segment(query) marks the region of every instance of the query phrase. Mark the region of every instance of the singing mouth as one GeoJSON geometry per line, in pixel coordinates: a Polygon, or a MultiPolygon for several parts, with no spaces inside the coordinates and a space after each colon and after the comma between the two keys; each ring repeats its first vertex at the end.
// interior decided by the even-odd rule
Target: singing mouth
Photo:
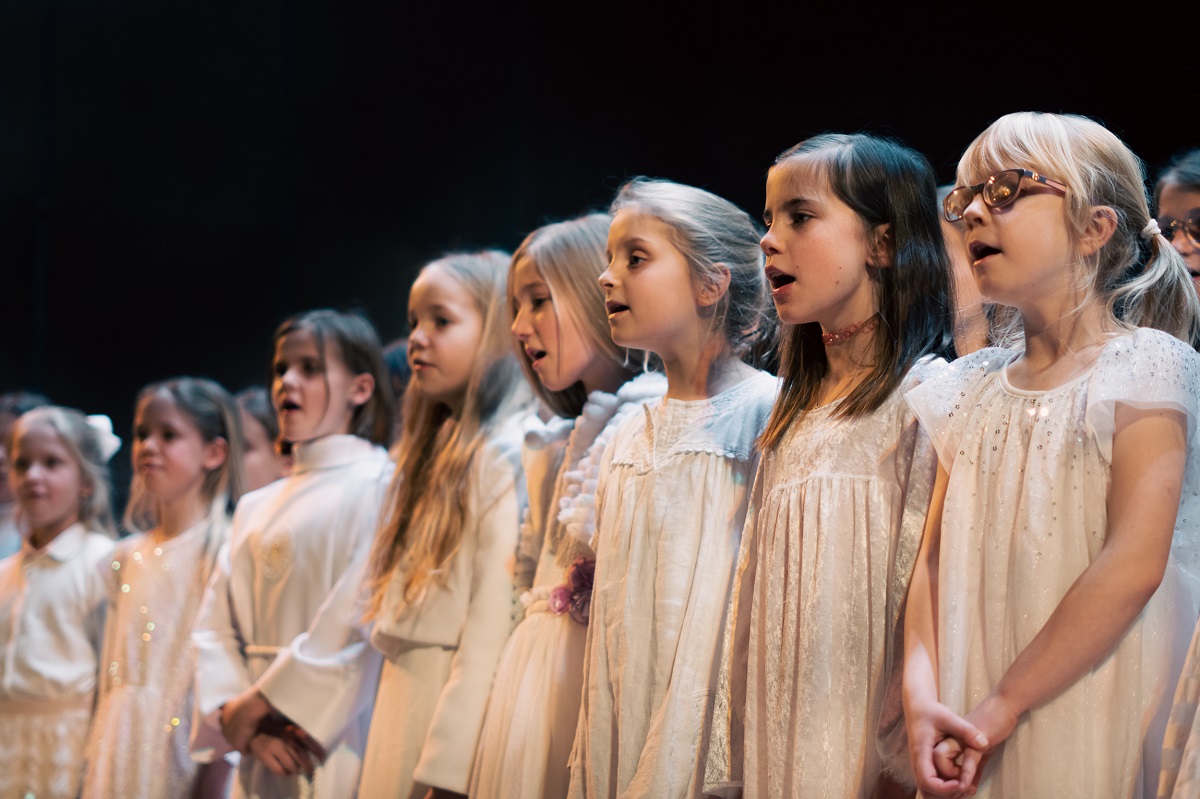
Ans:
{"type": "Polygon", "coordinates": [[[1001,251],[994,247],[979,242],[975,242],[969,245],[969,251],[973,262],[977,262],[991,255],[997,254],[1001,251]]]}
{"type": "Polygon", "coordinates": [[[773,291],[795,282],[795,277],[781,271],[774,267],[768,266],[765,271],[766,276],[771,286],[773,291]]]}
{"type": "Polygon", "coordinates": [[[620,312],[629,310],[629,306],[613,301],[606,302],[606,311],[610,317],[620,312]]]}
{"type": "Polygon", "coordinates": [[[542,350],[532,349],[527,348],[525,351],[527,356],[532,363],[535,363],[546,356],[547,352],[542,350]]]}
{"type": "Polygon", "coordinates": [[[284,399],[279,402],[278,406],[280,411],[295,411],[300,410],[301,406],[296,401],[289,399],[284,399]]]}

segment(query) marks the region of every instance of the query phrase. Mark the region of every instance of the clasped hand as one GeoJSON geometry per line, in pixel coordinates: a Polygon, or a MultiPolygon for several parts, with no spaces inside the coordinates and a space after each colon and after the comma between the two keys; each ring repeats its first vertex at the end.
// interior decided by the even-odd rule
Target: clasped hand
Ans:
{"type": "Polygon", "coordinates": [[[222,733],[231,747],[242,753],[258,758],[268,770],[279,776],[293,776],[301,773],[311,777],[317,765],[324,760],[326,754],[321,745],[301,728],[277,712],[257,689],[252,686],[241,694],[228,702],[221,709],[220,718],[222,733]]]}

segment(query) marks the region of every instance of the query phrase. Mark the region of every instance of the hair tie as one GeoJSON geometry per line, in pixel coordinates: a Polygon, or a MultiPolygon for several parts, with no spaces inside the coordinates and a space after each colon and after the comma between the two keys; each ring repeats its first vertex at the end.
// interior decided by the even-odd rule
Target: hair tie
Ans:
{"type": "Polygon", "coordinates": [[[1157,222],[1157,220],[1152,217],[1142,230],[1140,234],[1143,238],[1150,239],[1161,234],[1161,230],[1157,222]]]}
{"type": "Polygon", "coordinates": [[[100,414],[86,416],[86,424],[96,433],[102,458],[107,463],[120,448],[122,443],[120,438],[114,434],[111,420],[108,416],[100,414]]]}

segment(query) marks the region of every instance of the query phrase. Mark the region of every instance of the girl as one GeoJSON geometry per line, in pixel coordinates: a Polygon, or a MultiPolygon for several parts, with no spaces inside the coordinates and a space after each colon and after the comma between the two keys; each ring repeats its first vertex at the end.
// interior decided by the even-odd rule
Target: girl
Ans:
{"type": "Polygon", "coordinates": [[[106,570],[109,598],[99,702],[88,750],[88,772],[83,791],[84,798],[129,797],[172,799],[190,795],[224,797],[229,772],[223,761],[198,769],[189,756],[188,743],[192,714],[195,653],[190,641],[196,614],[218,552],[226,539],[230,515],[242,491],[241,431],[232,397],[218,384],[202,378],[182,377],[144,387],[136,403],[132,459],[134,471],[125,523],[137,535],[121,540],[106,570]]]}
{"type": "Polygon", "coordinates": [[[599,472],[595,535],[596,567],[586,656],[583,700],[571,768],[571,797],[627,796],[688,797],[699,794],[712,666],[756,457],[754,443],[766,422],[777,388],[775,378],[744,363],[739,357],[772,333],[756,225],[744,211],[707,191],[666,181],[636,179],[622,186],[612,206],[614,217],[608,236],[609,266],[601,276],[612,337],[617,344],[647,350],[661,358],[668,383],[665,398],[625,417],[606,448],[599,472]]]}
{"type": "Polygon", "coordinates": [[[1199,549],[1200,477],[1196,433],[1200,375],[1192,348],[1200,311],[1186,268],[1150,218],[1141,163],[1116,137],[1091,119],[1019,112],[998,119],[969,146],[958,167],[959,186],[943,202],[947,218],[963,220],[975,278],[985,298],[1017,308],[1024,325],[1024,351],[980,350],[910,393],[907,398],[933,439],[940,468],[907,605],[904,704],[913,766],[921,790],[931,796],[975,791],[993,796],[1153,797],[1170,691],[1180,671],[1187,635],[1200,611],[1199,549]]]}
{"type": "Polygon", "coordinates": [[[272,390],[283,439],[295,443],[293,473],[245,497],[236,510],[229,542],[210,581],[194,637],[199,653],[196,676],[197,710],[204,723],[193,728],[193,757],[205,762],[231,749],[243,752],[233,796],[353,797],[358,780],[378,663],[355,619],[362,570],[390,471],[385,449],[394,405],[384,376],[378,337],[369,321],[357,314],[318,309],[287,320],[276,330],[272,390]]]}
{"type": "Polygon", "coordinates": [[[518,454],[530,398],[509,344],[504,283],[509,258],[501,252],[448,255],[423,267],[410,291],[408,355],[413,373],[405,395],[399,463],[389,496],[387,516],[373,547],[369,572],[371,643],[385,656],[360,789],[362,797],[458,796],[466,792],[495,665],[513,625],[514,584],[511,568],[525,492],[518,454]]]}
{"type": "Polygon", "coordinates": [[[1162,174],[1156,184],[1154,201],[1158,224],[1164,235],[1184,260],[1194,283],[1200,292],[1200,148],[1187,152],[1175,159],[1162,174]]]}
{"type": "Polygon", "coordinates": [[[246,478],[246,491],[253,491],[287,475],[291,469],[291,456],[282,452],[279,445],[279,426],[277,414],[271,403],[270,393],[262,387],[246,388],[235,396],[243,435],[243,456],[246,478]]]}
{"type": "Polygon", "coordinates": [[[774,303],[784,327],[781,395],[761,440],[763,452],[743,541],[729,610],[714,721],[714,743],[706,787],[723,795],[869,797],[898,780],[909,782],[899,705],[898,619],[919,540],[933,476],[934,452],[903,400],[904,392],[941,367],[953,348],[951,273],[938,218],[932,169],[923,157],[902,145],[873,136],[826,134],[803,142],[780,155],[768,173],[763,246],[774,303]]]}
{"type": "Polygon", "coordinates": [[[110,503],[108,461],[121,443],[111,432],[72,409],[48,406],[27,411],[14,423],[7,438],[8,482],[18,507],[17,520],[25,538],[22,549],[0,563],[0,796],[72,799],[78,795],[88,732],[92,717],[106,597],[102,568],[111,551],[115,530],[110,503]]]}
{"type": "Polygon", "coordinates": [[[568,760],[578,717],[590,596],[589,571],[595,563],[589,540],[594,529],[594,492],[602,450],[623,418],[666,390],[660,374],[636,375],[627,363],[641,360],[616,345],[609,334],[604,296],[597,279],[608,263],[604,253],[610,218],[607,214],[594,214],[575,220],[548,225],[531,233],[513,256],[508,283],[509,303],[513,310],[512,330],[520,363],[540,400],[559,416],[542,436],[527,436],[522,457],[531,503],[522,530],[518,573],[525,613],[504,651],[493,686],[469,792],[476,799],[560,799],[568,793],[568,760]]]}

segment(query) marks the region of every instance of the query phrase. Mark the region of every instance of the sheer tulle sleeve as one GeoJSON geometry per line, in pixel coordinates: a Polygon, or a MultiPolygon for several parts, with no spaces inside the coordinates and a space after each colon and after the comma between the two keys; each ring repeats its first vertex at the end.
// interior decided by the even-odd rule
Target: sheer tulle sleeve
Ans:
{"type": "Polygon", "coordinates": [[[1189,451],[1196,447],[1198,406],[1200,399],[1200,360],[1190,346],[1164,332],[1151,329],[1137,329],[1133,335],[1114,341],[1105,348],[1089,380],[1085,424],[1095,437],[1105,459],[1111,463],[1116,404],[1144,410],[1174,410],[1183,413],[1187,420],[1189,451]]]}
{"type": "Polygon", "coordinates": [[[1013,356],[1010,351],[997,348],[987,348],[955,360],[905,394],[905,399],[916,415],[920,424],[932,442],[939,461],[948,471],[952,466],[967,414],[961,412],[974,404],[985,377],[1003,366],[1013,356]]]}

